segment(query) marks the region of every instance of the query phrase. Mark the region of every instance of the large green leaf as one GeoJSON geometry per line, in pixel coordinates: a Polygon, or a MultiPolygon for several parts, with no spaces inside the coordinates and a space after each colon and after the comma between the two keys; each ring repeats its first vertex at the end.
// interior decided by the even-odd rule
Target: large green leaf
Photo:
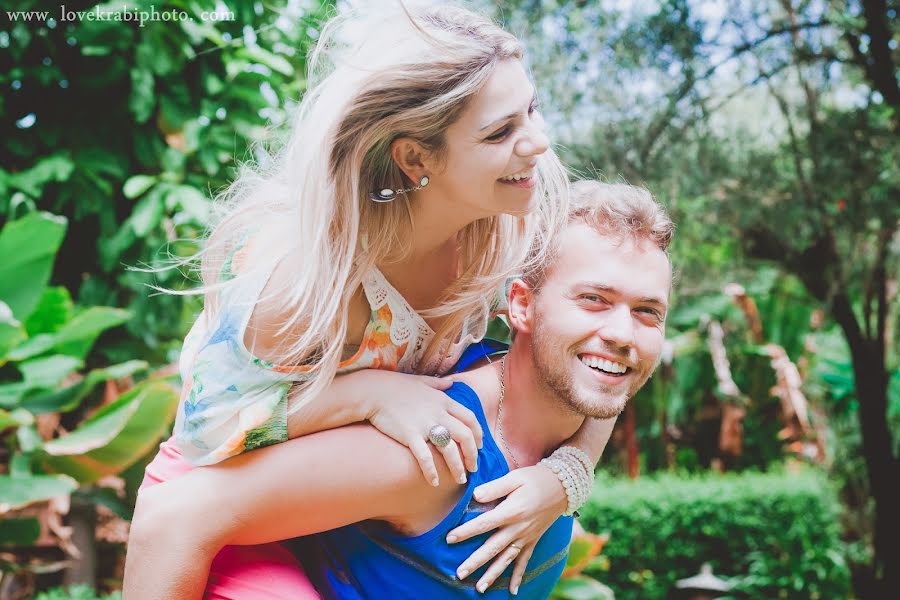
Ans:
{"type": "Polygon", "coordinates": [[[614,600],[615,598],[613,591],[605,585],[587,576],[580,575],[574,577],[561,579],[554,588],[551,595],[551,600],[614,600]]]}
{"type": "Polygon", "coordinates": [[[0,408],[12,409],[18,407],[21,398],[27,394],[30,389],[27,383],[21,382],[0,384],[0,408]]]}
{"type": "Polygon", "coordinates": [[[35,388],[55,388],[70,374],[83,366],[83,361],[79,358],[58,354],[31,359],[18,364],[18,369],[22,374],[24,381],[35,388]]]}
{"type": "Polygon", "coordinates": [[[28,546],[33,544],[37,540],[40,535],[41,529],[38,519],[32,517],[27,518],[5,518],[0,521],[0,545],[9,546],[28,546]]]}
{"type": "Polygon", "coordinates": [[[66,219],[41,212],[35,212],[7,224],[0,233],[0,257],[4,257],[0,264],[0,301],[5,302],[19,321],[27,319],[36,306],[50,277],[56,253],[64,237],[67,224],[66,219]]]}
{"type": "Polygon", "coordinates": [[[27,477],[13,477],[6,475],[0,475],[0,515],[10,510],[24,507],[32,503],[70,494],[78,485],[76,481],[67,475],[34,475],[27,477]]]}
{"type": "Polygon", "coordinates": [[[150,451],[168,431],[178,403],[178,392],[172,384],[163,380],[149,380],[137,386],[87,420],[69,434],[45,444],[43,449],[46,454],[45,463],[50,470],[69,474],[83,483],[92,483],[106,475],[117,474],[150,451]]]}
{"type": "Polygon", "coordinates": [[[73,318],[75,312],[73,303],[68,290],[64,287],[50,287],[45,289],[37,306],[24,324],[29,337],[45,333],[52,333],[60,329],[73,318]]]}
{"type": "Polygon", "coordinates": [[[20,424],[7,410],[0,409],[0,433],[10,427],[17,426],[20,424]]]}
{"type": "Polygon", "coordinates": [[[20,406],[36,414],[51,412],[68,412],[78,408],[84,399],[99,383],[109,380],[121,379],[147,368],[148,364],[144,361],[135,360],[100,369],[95,369],[87,373],[84,378],[72,385],[61,389],[47,390],[37,390],[27,387],[27,382],[23,385],[24,389],[11,386],[0,386],[0,405],[5,407],[20,406]],[[16,393],[20,395],[12,404],[8,396],[16,393]]]}
{"type": "Polygon", "coordinates": [[[121,309],[98,306],[93,306],[77,315],[57,332],[50,334],[39,334],[9,352],[8,356],[9,360],[23,360],[40,355],[51,350],[63,354],[83,359],[89,350],[97,336],[105,330],[123,323],[127,321],[130,315],[127,311],[121,309]]]}
{"type": "Polygon", "coordinates": [[[22,325],[13,315],[11,310],[5,302],[0,301],[0,367],[7,361],[6,355],[9,350],[23,341],[26,336],[25,331],[22,325]]]}

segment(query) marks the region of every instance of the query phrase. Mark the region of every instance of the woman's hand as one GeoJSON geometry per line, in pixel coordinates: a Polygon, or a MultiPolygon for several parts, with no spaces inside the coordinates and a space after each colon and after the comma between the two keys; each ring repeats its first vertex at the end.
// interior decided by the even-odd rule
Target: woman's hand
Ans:
{"type": "Polygon", "coordinates": [[[366,390],[368,397],[365,419],[383,433],[409,448],[418,462],[427,481],[436,487],[440,483],[432,452],[429,447],[428,434],[434,426],[441,425],[449,429],[452,439],[446,446],[439,449],[457,483],[466,483],[466,470],[476,472],[478,449],[482,447],[483,431],[474,413],[442,392],[453,384],[453,380],[375,370],[364,370],[344,376],[348,379],[355,378],[354,385],[366,390]]]}
{"type": "Polygon", "coordinates": [[[494,508],[449,532],[446,542],[455,543],[489,531],[496,530],[483,545],[465,560],[457,570],[457,575],[461,580],[496,556],[493,562],[482,576],[476,587],[483,593],[503,572],[515,560],[509,588],[511,593],[516,594],[537,541],[567,508],[568,502],[566,493],[557,476],[545,466],[535,465],[515,470],[496,480],[484,484],[475,489],[474,496],[478,502],[489,502],[506,496],[504,500],[494,508]]]}

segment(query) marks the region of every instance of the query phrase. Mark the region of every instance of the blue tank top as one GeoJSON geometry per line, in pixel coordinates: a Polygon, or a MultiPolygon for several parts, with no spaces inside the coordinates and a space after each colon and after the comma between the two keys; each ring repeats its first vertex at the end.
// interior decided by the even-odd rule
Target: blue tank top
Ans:
{"type": "MultiPolygon", "coordinates": [[[[508,593],[512,564],[483,595],[476,591],[475,585],[488,566],[482,567],[462,581],[454,577],[457,567],[490,536],[490,532],[453,545],[446,544],[445,537],[451,530],[495,506],[478,503],[471,497],[476,486],[508,474],[509,468],[505,458],[492,437],[478,396],[468,385],[458,382],[446,391],[449,396],[475,413],[484,431],[483,446],[478,455],[478,470],[470,474],[462,497],[446,517],[430,531],[414,537],[402,536],[383,522],[367,521],[295,540],[294,546],[310,578],[325,600],[391,600],[492,599],[513,597],[508,593]]],[[[560,516],[538,542],[516,598],[546,599],[564,570],[573,524],[572,518],[560,516]]]]}

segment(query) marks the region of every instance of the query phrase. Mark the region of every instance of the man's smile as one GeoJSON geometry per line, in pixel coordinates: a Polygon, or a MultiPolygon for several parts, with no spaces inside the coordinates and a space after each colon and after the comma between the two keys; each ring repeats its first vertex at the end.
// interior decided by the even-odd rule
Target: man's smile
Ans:
{"type": "Polygon", "coordinates": [[[599,356],[594,354],[583,353],[578,355],[579,361],[590,370],[591,374],[605,384],[619,384],[624,382],[633,369],[623,363],[599,356]]]}

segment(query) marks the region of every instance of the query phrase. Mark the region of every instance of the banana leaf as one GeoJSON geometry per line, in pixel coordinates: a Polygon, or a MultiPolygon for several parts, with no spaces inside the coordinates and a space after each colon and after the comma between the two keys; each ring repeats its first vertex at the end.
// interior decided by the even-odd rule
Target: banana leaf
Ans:
{"type": "Polygon", "coordinates": [[[6,355],[9,350],[22,342],[26,336],[25,331],[21,323],[14,317],[12,312],[8,305],[4,302],[0,300],[0,367],[7,362],[6,355]]]}
{"type": "Polygon", "coordinates": [[[17,477],[6,475],[0,475],[0,515],[11,510],[21,508],[33,503],[60,496],[68,495],[76,489],[78,485],[76,481],[67,475],[36,475],[17,477]]]}
{"type": "Polygon", "coordinates": [[[580,575],[573,577],[560,580],[555,587],[551,595],[551,600],[616,600],[612,590],[598,581],[586,576],[580,575]]]}
{"type": "Polygon", "coordinates": [[[11,310],[13,315],[20,321],[27,319],[39,302],[51,274],[56,254],[62,242],[67,226],[66,219],[44,212],[31,213],[20,219],[7,223],[0,233],[0,255],[3,259],[0,263],[0,298],[11,310]]]}
{"type": "Polygon", "coordinates": [[[178,390],[167,380],[156,379],[142,382],[105,407],[68,434],[43,445],[43,462],[48,470],[70,475],[82,483],[92,483],[107,475],[117,474],[149,452],[169,430],[178,402],[178,390]]]}
{"type": "Polygon", "coordinates": [[[28,546],[33,544],[39,538],[41,531],[40,521],[33,517],[26,518],[7,518],[0,520],[0,546],[28,546]]]}
{"type": "Polygon", "coordinates": [[[8,360],[22,361],[51,351],[83,359],[93,344],[98,335],[107,329],[121,324],[127,321],[130,315],[127,310],[98,306],[92,306],[77,315],[57,331],[53,333],[38,334],[8,352],[8,360]]]}
{"type": "Polygon", "coordinates": [[[79,407],[86,396],[91,393],[98,384],[108,380],[122,379],[135,373],[146,369],[149,365],[144,361],[134,360],[108,367],[93,370],[89,372],[79,381],[62,389],[42,389],[34,387],[28,387],[28,382],[21,384],[9,384],[0,386],[0,407],[20,406],[36,414],[52,412],[69,412],[79,407]],[[19,397],[14,396],[18,391],[19,397]]]}

